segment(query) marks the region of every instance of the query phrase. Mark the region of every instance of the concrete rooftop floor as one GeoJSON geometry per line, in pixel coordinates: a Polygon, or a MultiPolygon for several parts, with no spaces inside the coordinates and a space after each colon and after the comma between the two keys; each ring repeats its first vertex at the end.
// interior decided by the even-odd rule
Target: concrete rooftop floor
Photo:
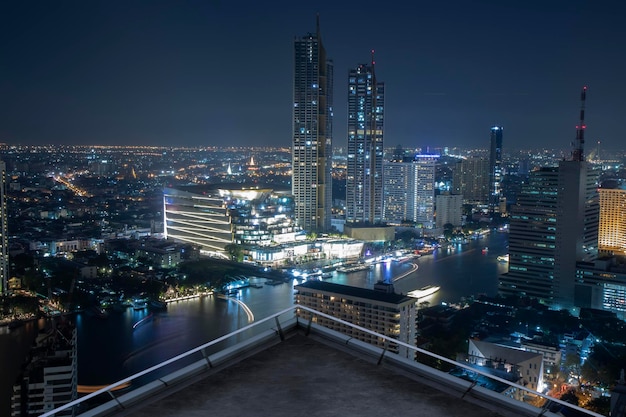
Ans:
{"type": "Polygon", "coordinates": [[[150,417],[249,416],[291,417],[300,415],[315,416],[348,416],[357,415],[361,417],[402,416],[441,416],[486,417],[502,415],[430,387],[384,367],[296,332],[283,342],[270,347],[216,373],[208,376],[165,396],[157,395],[136,406],[116,413],[116,416],[150,417]]]}

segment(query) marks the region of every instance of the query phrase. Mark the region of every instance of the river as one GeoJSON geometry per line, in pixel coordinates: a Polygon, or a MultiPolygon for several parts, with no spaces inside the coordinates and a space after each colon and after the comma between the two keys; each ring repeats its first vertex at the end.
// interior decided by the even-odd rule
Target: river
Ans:
{"type": "MultiPolygon", "coordinates": [[[[293,304],[293,284],[286,283],[279,285],[265,285],[260,288],[249,287],[241,290],[238,299],[249,308],[253,318],[238,303],[211,296],[170,303],[166,311],[150,313],[146,310],[136,311],[130,308],[122,313],[112,313],[104,319],[84,314],[76,315],[78,335],[78,382],[82,385],[98,385],[109,384],[246,325],[252,321],[264,318],[293,304]]],[[[506,253],[507,234],[493,233],[481,239],[446,249],[440,249],[431,255],[403,263],[394,262],[377,264],[372,270],[344,274],[336,272],[325,281],[373,289],[374,283],[381,279],[393,280],[396,292],[406,293],[430,284],[440,286],[441,290],[427,299],[431,304],[459,301],[462,297],[483,293],[494,296],[497,292],[498,276],[506,271],[506,265],[497,261],[497,256],[506,253]],[[405,275],[402,279],[393,279],[405,275]]],[[[37,321],[13,331],[0,331],[0,353],[3,358],[3,370],[0,379],[0,411],[8,409],[11,386],[19,370],[19,358],[24,356],[25,347],[31,344],[37,329],[37,321]]]]}

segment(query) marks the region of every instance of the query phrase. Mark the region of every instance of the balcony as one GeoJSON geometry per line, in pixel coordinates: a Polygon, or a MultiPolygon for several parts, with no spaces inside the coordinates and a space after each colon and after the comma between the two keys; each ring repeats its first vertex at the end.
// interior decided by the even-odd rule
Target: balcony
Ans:
{"type": "Polygon", "coordinates": [[[505,392],[528,389],[485,373],[462,363],[458,363],[303,306],[294,306],[108,386],[64,406],[46,413],[40,417],[60,415],[68,408],[75,407],[76,414],[84,417],[133,415],[138,417],[219,415],[224,416],[293,416],[305,413],[312,416],[347,415],[375,416],[386,415],[465,416],[538,416],[555,417],[554,409],[570,408],[590,417],[600,415],[535,392],[528,394],[548,399],[547,406],[539,408],[465,380],[389,352],[386,348],[376,347],[295,316],[296,309],[308,311],[315,316],[344,325],[416,351],[419,357],[430,356],[473,374],[508,386],[505,392]],[[240,340],[214,353],[208,352],[229,340],[240,340]],[[137,380],[153,380],[140,387],[137,380]],[[116,390],[129,384],[129,388],[116,390]]]}

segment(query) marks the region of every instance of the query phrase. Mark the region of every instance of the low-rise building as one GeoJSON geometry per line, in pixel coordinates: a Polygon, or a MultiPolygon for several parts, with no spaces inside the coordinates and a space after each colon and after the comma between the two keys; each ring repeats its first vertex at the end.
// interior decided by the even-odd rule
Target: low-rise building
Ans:
{"type": "MultiPolygon", "coordinates": [[[[335,317],[414,346],[416,338],[417,299],[392,292],[393,286],[387,285],[380,287],[385,290],[373,290],[319,281],[308,281],[294,287],[296,292],[296,303],[335,317]]],[[[313,321],[326,327],[346,333],[358,339],[377,346],[387,346],[385,340],[373,335],[359,331],[320,316],[314,316],[313,321]]],[[[388,347],[389,351],[412,358],[415,352],[401,345],[390,343],[388,347]]],[[[307,312],[297,312],[300,317],[310,318],[307,312]]]]}
{"type": "MultiPolygon", "coordinates": [[[[468,362],[480,368],[510,381],[535,391],[539,391],[543,390],[543,355],[540,353],[535,353],[488,342],[471,339],[469,339],[468,352],[468,362]]],[[[514,398],[521,400],[524,394],[523,392],[516,391],[511,393],[514,398]]]]}

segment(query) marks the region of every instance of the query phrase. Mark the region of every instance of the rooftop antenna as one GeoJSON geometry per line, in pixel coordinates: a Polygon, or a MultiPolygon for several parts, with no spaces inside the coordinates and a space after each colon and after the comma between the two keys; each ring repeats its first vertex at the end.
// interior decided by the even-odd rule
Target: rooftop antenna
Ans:
{"type": "Polygon", "coordinates": [[[575,148],[573,152],[573,161],[585,161],[584,152],[584,133],[586,126],[584,123],[584,116],[585,108],[586,92],[587,88],[586,86],[582,88],[581,96],[581,100],[580,119],[579,124],[576,128],[576,137],[575,148]]]}
{"type": "Polygon", "coordinates": [[[318,12],[316,15],[316,34],[319,39],[320,36],[320,16],[318,12]]]}

